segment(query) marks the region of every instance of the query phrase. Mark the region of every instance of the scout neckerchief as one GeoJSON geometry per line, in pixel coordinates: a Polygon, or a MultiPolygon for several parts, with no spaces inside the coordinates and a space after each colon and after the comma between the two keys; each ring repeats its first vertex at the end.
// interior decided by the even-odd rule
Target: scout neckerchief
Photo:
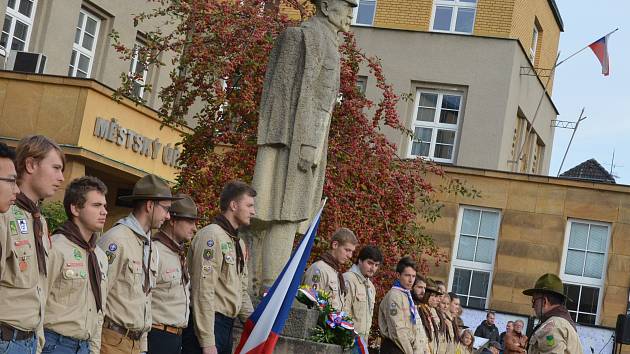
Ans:
{"type": "Polygon", "coordinates": [[[421,317],[422,315],[422,323],[425,328],[425,331],[430,342],[432,342],[434,336],[436,332],[437,334],[437,329],[432,317],[431,312],[429,306],[425,303],[421,303],[419,306],[421,317]]]}
{"type": "Polygon", "coordinates": [[[33,218],[33,228],[39,272],[45,276],[47,276],[46,262],[45,258],[46,254],[42,238],[43,238],[43,225],[41,221],[41,212],[39,206],[28,198],[24,193],[17,194],[16,202],[17,206],[31,214],[33,218]]]}
{"type": "Polygon", "coordinates": [[[114,226],[120,224],[125,226],[131,230],[136,236],[141,238],[143,243],[143,262],[142,266],[144,275],[144,281],[142,287],[143,291],[147,296],[150,292],[152,287],[150,276],[149,274],[153,248],[151,244],[150,232],[145,231],[132,212],[128,216],[117,221],[114,226]]]}
{"type": "Polygon", "coordinates": [[[240,239],[238,236],[238,232],[224,215],[221,214],[214,218],[213,222],[222,228],[235,243],[236,252],[237,268],[239,275],[243,273],[245,262],[243,251],[240,244],[240,239]]]}
{"type": "Polygon", "coordinates": [[[411,318],[411,322],[415,325],[419,314],[417,310],[411,294],[411,291],[402,287],[399,280],[396,280],[393,285],[392,288],[400,291],[404,293],[407,297],[409,304],[410,314],[411,318]]]}
{"type": "Polygon", "coordinates": [[[62,234],[70,241],[87,251],[88,255],[88,268],[90,283],[98,311],[102,311],[101,283],[102,275],[95,251],[97,234],[92,234],[89,242],[85,241],[77,225],[73,221],[68,220],[54,231],[53,234],[62,234]]]}
{"type": "Polygon", "coordinates": [[[189,278],[186,259],[183,245],[180,245],[177,243],[162,231],[160,229],[152,238],[153,241],[161,242],[165,246],[173,252],[178,254],[180,262],[180,266],[182,271],[182,285],[188,284],[189,278]]]}
{"type": "Polygon", "coordinates": [[[327,264],[331,267],[336,271],[341,294],[345,296],[347,292],[345,284],[345,281],[343,277],[343,270],[342,266],[332,255],[329,250],[316,259],[320,260],[327,264]]]}

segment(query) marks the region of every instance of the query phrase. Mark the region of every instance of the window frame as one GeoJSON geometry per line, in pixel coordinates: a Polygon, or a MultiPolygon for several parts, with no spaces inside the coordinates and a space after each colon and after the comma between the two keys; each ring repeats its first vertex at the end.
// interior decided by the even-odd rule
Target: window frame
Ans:
{"type": "Polygon", "coordinates": [[[532,34],[532,41],[530,44],[529,55],[532,62],[533,63],[535,62],[536,58],[538,41],[540,33],[540,31],[537,26],[535,22],[533,27],[532,34]]]}
{"type": "Polygon", "coordinates": [[[68,73],[70,77],[80,78],[77,75],[80,56],[83,55],[89,58],[88,70],[85,78],[91,78],[91,74],[96,56],[96,49],[98,42],[100,29],[102,21],[97,15],[82,7],[79,12],[79,18],[81,13],[85,16],[80,28],[75,23],[74,29],[80,29],[81,33],[79,39],[79,44],[75,43],[73,37],[69,69],[72,68],[72,73],[68,73]],[[96,21],[96,29],[94,35],[94,41],[92,50],[88,50],[82,46],[84,36],[88,18],[91,18],[96,21]],[[72,60],[72,52],[77,51],[77,53],[73,64],[72,60]]]}
{"type": "MultiPolygon", "coordinates": [[[[460,205],[458,213],[458,217],[456,225],[456,234],[453,243],[451,259],[451,264],[449,272],[448,290],[452,292],[453,286],[455,269],[461,269],[480,272],[485,272],[489,274],[488,283],[488,287],[486,290],[486,304],[485,308],[487,308],[491,298],[492,281],[494,274],[494,267],[496,263],[498,244],[500,235],[502,218],[502,210],[498,209],[488,208],[469,205],[460,205]],[[491,253],[492,256],[491,263],[476,262],[476,261],[461,260],[457,258],[461,234],[461,229],[463,222],[464,211],[467,209],[483,212],[490,212],[498,214],[496,237],[494,244],[494,249],[491,253]]],[[[470,289],[467,297],[470,297],[470,289]]],[[[471,274],[471,282],[472,280],[472,272],[471,274]]]]}
{"type": "Polygon", "coordinates": [[[410,158],[416,158],[418,157],[441,163],[455,163],[458,150],[458,146],[460,135],[461,122],[463,118],[463,109],[465,101],[465,95],[463,91],[434,89],[424,88],[417,88],[415,97],[413,103],[413,111],[410,125],[412,133],[406,155],[410,158]],[[445,130],[455,131],[455,136],[453,144],[452,155],[450,159],[432,157],[435,151],[435,147],[437,143],[437,133],[438,129],[445,130]],[[457,124],[439,123],[439,118],[442,111],[442,104],[444,95],[451,96],[460,96],[460,103],[458,111],[458,115],[457,124]],[[435,109],[435,113],[433,122],[421,121],[417,120],[420,98],[422,93],[437,94],[438,98],[435,109]],[[432,133],[428,156],[414,155],[412,154],[415,132],[416,127],[427,128],[432,128],[432,133]]]}
{"type": "MultiPolygon", "coordinates": [[[[599,289],[597,310],[595,324],[599,324],[601,321],[601,311],[604,295],[605,286],[607,274],[608,257],[609,255],[612,232],[612,227],[611,223],[575,218],[568,218],[566,223],[563,247],[563,252],[560,267],[560,278],[565,284],[595,288],[599,289]],[[601,279],[583,276],[578,276],[565,273],[570,237],[571,226],[574,222],[586,224],[606,227],[608,232],[607,235],[601,279]]],[[[589,238],[590,236],[590,226],[589,228],[589,238]]],[[[577,305],[579,310],[579,302],[577,305]]],[[[584,252],[588,252],[588,249],[584,252]]]]}
{"type": "MultiPolygon", "coordinates": [[[[11,17],[11,24],[9,30],[7,34],[7,44],[4,48],[7,56],[9,55],[13,42],[15,31],[16,22],[19,21],[27,26],[26,38],[24,42],[24,49],[20,50],[23,51],[28,52],[30,43],[30,39],[32,32],[33,26],[35,21],[35,17],[37,8],[38,0],[33,0],[33,4],[30,18],[19,12],[19,7],[22,1],[28,1],[26,0],[16,0],[15,5],[15,9],[9,7],[7,2],[5,14],[5,18],[7,16],[11,17]]],[[[3,25],[4,23],[4,17],[3,19],[3,25]]]]}
{"type": "Polygon", "coordinates": [[[356,26],[360,26],[369,27],[373,26],[376,13],[376,11],[378,4],[378,0],[358,0],[358,6],[354,7],[353,10],[353,14],[352,25],[356,26]],[[358,14],[359,9],[363,1],[374,3],[374,10],[372,16],[372,20],[370,24],[359,23],[357,22],[358,14]]]}
{"type": "Polygon", "coordinates": [[[135,83],[140,85],[138,94],[135,98],[144,99],[145,87],[148,77],[148,68],[146,62],[145,64],[143,72],[141,79],[136,79],[135,74],[138,65],[140,61],[139,54],[140,48],[145,46],[142,42],[137,40],[134,45],[132,59],[131,57],[130,69],[128,73],[129,78],[135,83]]]}
{"type": "Polygon", "coordinates": [[[471,35],[474,33],[476,17],[477,13],[477,7],[479,0],[476,0],[474,4],[473,4],[459,0],[434,0],[432,7],[432,14],[430,20],[429,28],[431,32],[448,33],[471,35]],[[458,13],[460,8],[469,9],[474,9],[473,24],[471,32],[463,32],[455,30],[458,13]],[[434,29],[435,20],[436,12],[438,7],[448,7],[453,8],[451,15],[450,25],[449,30],[440,30],[434,29]]]}

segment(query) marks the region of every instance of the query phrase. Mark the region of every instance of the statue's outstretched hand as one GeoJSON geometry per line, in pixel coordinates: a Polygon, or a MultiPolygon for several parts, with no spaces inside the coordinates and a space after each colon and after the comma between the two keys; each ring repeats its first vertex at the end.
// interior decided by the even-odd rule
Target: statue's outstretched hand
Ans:
{"type": "Polygon", "coordinates": [[[315,147],[310,146],[306,145],[302,145],[300,148],[300,156],[298,164],[298,169],[303,172],[305,172],[316,166],[314,159],[315,159],[315,151],[316,151],[315,147]]]}

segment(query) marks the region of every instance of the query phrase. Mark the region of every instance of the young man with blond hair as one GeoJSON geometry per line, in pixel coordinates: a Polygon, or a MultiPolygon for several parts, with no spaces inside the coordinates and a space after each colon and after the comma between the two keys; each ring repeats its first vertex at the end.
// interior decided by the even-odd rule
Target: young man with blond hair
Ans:
{"type": "Polygon", "coordinates": [[[54,195],[64,180],[63,172],[65,164],[65,157],[59,146],[47,137],[36,135],[23,138],[18,144],[16,151],[17,184],[20,190],[15,202],[6,213],[0,215],[0,246],[2,253],[0,260],[0,342],[0,348],[9,347],[8,354],[35,353],[44,343],[43,326],[43,310],[46,304],[47,280],[47,256],[50,246],[45,218],[41,215],[40,206],[41,201],[54,195]]]}
{"type": "Polygon", "coordinates": [[[308,269],[303,276],[302,283],[317,289],[330,293],[331,299],[331,306],[336,310],[341,311],[343,308],[347,291],[343,273],[345,265],[351,258],[354,251],[358,243],[358,240],[354,232],[347,228],[339,228],[333,235],[331,241],[331,248],[317,259],[308,269]]]}

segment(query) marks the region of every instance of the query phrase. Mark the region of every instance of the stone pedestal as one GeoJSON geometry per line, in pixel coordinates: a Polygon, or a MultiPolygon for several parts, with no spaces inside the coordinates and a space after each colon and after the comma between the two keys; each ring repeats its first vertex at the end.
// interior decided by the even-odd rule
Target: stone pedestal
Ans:
{"type": "MultiPolygon", "coordinates": [[[[321,354],[345,354],[349,353],[342,350],[341,346],[310,341],[308,339],[313,333],[312,329],[317,326],[317,321],[319,313],[316,309],[310,309],[295,300],[282,333],[277,342],[274,352],[276,354],[292,354],[296,353],[321,354]]],[[[242,327],[239,321],[236,322],[233,335],[234,341],[234,349],[238,345],[242,331],[242,327]]]]}

